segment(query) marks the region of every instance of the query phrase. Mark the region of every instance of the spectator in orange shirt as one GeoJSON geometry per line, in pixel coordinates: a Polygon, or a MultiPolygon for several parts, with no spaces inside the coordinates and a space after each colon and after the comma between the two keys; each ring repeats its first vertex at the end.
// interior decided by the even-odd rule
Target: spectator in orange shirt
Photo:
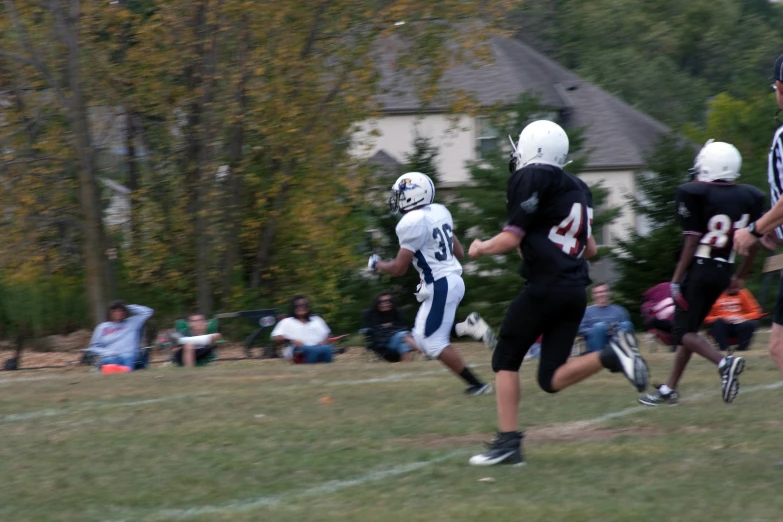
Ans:
{"type": "Polygon", "coordinates": [[[721,351],[727,351],[730,338],[736,338],[739,344],[738,351],[746,351],[758,325],[758,319],[763,315],[760,306],[749,290],[742,288],[739,292],[728,290],[721,295],[714,305],[705,321],[710,327],[711,334],[718,343],[721,351]]]}

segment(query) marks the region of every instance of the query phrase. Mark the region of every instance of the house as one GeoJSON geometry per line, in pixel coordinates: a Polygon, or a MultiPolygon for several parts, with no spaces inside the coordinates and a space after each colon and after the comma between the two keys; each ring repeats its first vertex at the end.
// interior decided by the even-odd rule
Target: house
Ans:
{"type": "MultiPolygon", "coordinates": [[[[549,112],[546,117],[557,121],[566,128],[584,128],[588,155],[586,166],[579,176],[589,184],[601,181],[610,192],[607,205],[623,209],[622,215],[613,223],[594,233],[600,245],[611,246],[616,238],[625,237],[632,229],[643,230],[645,226],[628,205],[624,196],[635,191],[635,172],[643,167],[645,158],[662,134],[670,132],[666,126],[613,95],[584,80],[519,40],[494,35],[488,42],[492,58],[489,64],[478,67],[459,65],[445,71],[441,86],[452,92],[461,90],[469,93],[484,107],[514,104],[521,93],[535,94],[549,112]]],[[[417,100],[408,80],[396,78],[386,69],[382,83],[388,88],[377,98],[382,109],[380,117],[363,123],[356,135],[355,155],[368,158],[373,163],[385,166],[404,161],[405,155],[411,151],[414,134],[427,137],[440,149],[439,168],[442,178],[441,188],[457,187],[470,181],[466,162],[480,159],[482,151],[495,150],[507,141],[506,137],[497,135],[481,116],[451,113],[446,104],[435,102],[424,105],[417,100]]]]}

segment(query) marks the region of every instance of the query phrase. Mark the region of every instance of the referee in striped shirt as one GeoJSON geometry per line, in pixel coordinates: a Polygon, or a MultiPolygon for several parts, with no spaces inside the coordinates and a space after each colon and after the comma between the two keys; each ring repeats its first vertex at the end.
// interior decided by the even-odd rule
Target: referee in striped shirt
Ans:
{"type": "MultiPolygon", "coordinates": [[[[737,252],[746,256],[748,249],[759,239],[766,248],[773,250],[783,242],[783,174],[783,124],[775,132],[769,154],[768,165],[768,176],[770,188],[772,209],[746,228],[735,231],[734,239],[734,247],[737,252]]],[[[769,346],[770,353],[783,376],[783,278],[781,278],[777,297],[769,346]]],[[[776,59],[772,80],[774,81],[772,87],[776,94],[776,98],[779,109],[783,111],[783,54],[776,59]]]]}

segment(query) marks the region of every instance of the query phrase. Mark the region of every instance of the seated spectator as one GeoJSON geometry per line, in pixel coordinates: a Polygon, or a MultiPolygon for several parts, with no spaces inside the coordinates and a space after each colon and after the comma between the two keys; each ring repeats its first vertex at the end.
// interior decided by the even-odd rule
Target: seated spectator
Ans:
{"type": "Polygon", "coordinates": [[[599,351],[604,348],[619,329],[634,331],[628,311],[623,306],[611,304],[610,299],[610,286],[606,283],[599,283],[593,287],[592,292],[594,304],[587,307],[579,329],[579,334],[585,337],[588,353],[599,351]]]}
{"type": "Polygon", "coordinates": [[[364,316],[364,326],[366,334],[370,341],[368,348],[390,362],[407,362],[412,360],[413,350],[407,339],[411,333],[400,310],[394,305],[391,293],[382,293],[375,300],[372,308],[365,311],[364,316]]]}
{"type": "Polygon", "coordinates": [[[289,316],[277,323],[271,335],[273,341],[279,343],[285,343],[289,345],[284,354],[285,359],[293,359],[301,354],[304,363],[311,364],[320,362],[331,363],[333,356],[333,347],[326,342],[331,331],[323,319],[312,314],[308,299],[301,295],[293,299],[289,316]]]}
{"type": "Polygon", "coordinates": [[[736,338],[738,342],[738,351],[746,351],[758,326],[758,320],[763,315],[760,307],[750,291],[744,288],[740,290],[730,289],[723,293],[715,303],[704,323],[710,326],[710,333],[719,345],[721,351],[727,351],[730,344],[729,338],[736,338]]]}
{"type": "Polygon", "coordinates": [[[95,330],[90,345],[89,350],[99,357],[97,365],[100,369],[105,365],[116,365],[132,370],[145,368],[147,363],[147,355],[140,353],[140,342],[144,324],[153,314],[153,309],[139,305],[126,305],[120,301],[115,301],[109,306],[107,314],[108,321],[100,324],[95,330]]]}
{"type": "Polygon", "coordinates": [[[180,366],[193,367],[199,362],[211,359],[217,347],[217,343],[222,337],[220,333],[207,334],[208,323],[204,315],[199,313],[191,313],[187,319],[189,337],[182,338],[178,339],[182,346],[173,352],[173,361],[180,366]]]}

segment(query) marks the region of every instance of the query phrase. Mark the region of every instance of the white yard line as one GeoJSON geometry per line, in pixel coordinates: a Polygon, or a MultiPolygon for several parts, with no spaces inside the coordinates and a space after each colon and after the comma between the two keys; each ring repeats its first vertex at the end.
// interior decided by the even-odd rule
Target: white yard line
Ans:
{"type": "Polygon", "coordinates": [[[16,382],[26,382],[35,381],[52,380],[56,380],[73,379],[78,377],[75,375],[44,375],[44,376],[4,378],[0,379],[0,384],[8,384],[16,382]]]}
{"type": "MultiPolygon", "coordinates": [[[[74,404],[78,407],[96,407],[100,408],[127,407],[137,406],[167,401],[207,395],[204,391],[198,393],[180,394],[156,398],[119,402],[93,401],[74,404]]],[[[30,420],[46,417],[65,414],[74,412],[75,408],[62,408],[60,409],[49,409],[27,412],[23,412],[6,415],[0,418],[0,424],[14,422],[30,420]]]]}
{"type": "MultiPolygon", "coordinates": [[[[347,488],[359,486],[419,470],[433,464],[439,463],[460,455],[466,454],[468,450],[459,450],[434,459],[396,466],[376,471],[347,480],[329,481],[317,486],[308,489],[275,495],[263,496],[231,502],[226,504],[183,509],[166,509],[157,511],[153,516],[174,519],[186,519],[206,515],[222,515],[246,511],[290,501],[304,496],[334,493],[347,488]]],[[[584,423],[585,426],[597,424],[616,418],[624,417],[639,412],[653,408],[645,406],[638,406],[621,410],[578,422],[584,423]]],[[[751,386],[740,389],[740,395],[783,387],[783,380],[772,384],[751,386]]],[[[714,393],[697,393],[681,400],[694,401],[717,395],[714,393]]]]}
{"type": "Polygon", "coordinates": [[[466,452],[462,449],[431,460],[400,465],[376,471],[350,479],[329,481],[317,486],[292,493],[285,493],[277,495],[263,496],[216,506],[206,506],[184,509],[169,509],[158,511],[155,516],[167,518],[184,519],[200,516],[242,512],[290,501],[298,497],[334,493],[344,489],[363,485],[419,470],[432,464],[447,460],[466,452]]]}

